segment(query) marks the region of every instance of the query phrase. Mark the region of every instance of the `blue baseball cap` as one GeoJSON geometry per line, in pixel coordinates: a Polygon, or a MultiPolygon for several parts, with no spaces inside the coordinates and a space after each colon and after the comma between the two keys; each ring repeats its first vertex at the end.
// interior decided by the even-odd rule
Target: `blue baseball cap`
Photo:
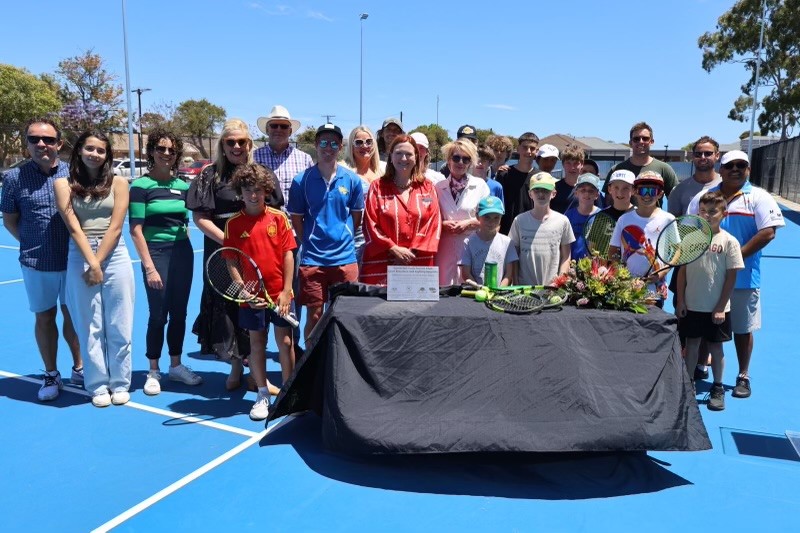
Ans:
{"type": "Polygon", "coordinates": [[[482,216],[493,213],[504,215],[505,211],[503,203],[497,196],[488,196],[480,199],[478,206],[478,216],[482,216]]]}

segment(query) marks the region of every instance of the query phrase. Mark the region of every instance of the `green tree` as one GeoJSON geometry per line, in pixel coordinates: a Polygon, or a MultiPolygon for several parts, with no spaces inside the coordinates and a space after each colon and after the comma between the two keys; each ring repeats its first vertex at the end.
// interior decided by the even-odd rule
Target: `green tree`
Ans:
{"type": "Polygon", "coordinates": [[[452,141],[445,129],[436,124],[430,124],[428,125],[421,125],[415,128],[412,132],[420,132],[426,135],[430,144],[429,149],[431,162],[439,162],[442,158],[441,147],[452,141]]]}
{"type": "Polygon", "coordinates": [[[476,136],[477,134],[479,144],[484,144],[489,136],[496,135],[492,128],[488,129],[481,129],[479,127],[476,131],[476,136]]]}
{"type": "Polygon", "coordinates": [[[56,91],[44,81],[24,69],[5,64],[0,64],[0,163],[4,163],[7,157],[12,154],[22,153],[21,130],[29,119],[57,113],[61,108],[61,102],[56,91]]]}
{"type": "Polygon", "coordinates": [[[67,140],[71,141],[86,129],[95,128],[105,131],[119,129],[125,121],[125,112],[121,109],[123,89],[116,81],[118,77],[108,71],[101,56],[90,49],[80,55],[60,60],[55,79],[60,83],[60,95],[64,105],[61,112],[62,125],[67,135],[67,140]]]}
{"type": "MultiPolygon", "coordinates": [[[[316,127],[314,126],[307,126],[306,129],[301,132],[296,134],[294,140],[295,140],[297,149],[301,150],[311,155],[312,159],[316,160],[316,151],[315,147],[316,127]]],[[[344,150],[341,153],[343,158],[344,150]]]]}
{"type": "Polygon", "coordinates": [[[204,145],[204,139],[214,134],[216,129],[224,123],[226,112],[222,107],[212,104],[206,99],[199,100],[187,100],[178,105],[173,118],[173,124],[178,133],[188,139],[200,152],[203,158],[209,159],[210,155],[204,145]]]}
{"type": "Polygon", "coordinates": [[[753,101],[753,94],[757,83],[761,89],[763,98],[757,124],[763,132],[780,132],[781,139],[788,139],[789,132],[798,122],[800,107],[800,23],[797,14],[800,10],[800,0],[763,0],[766,8],[763,55],[758,80],[755,79],[757,53],[761,28],[762,0],[738,0],[733,7],[719,18],[715,31],[703,34],[697,41],[703,52],[702,67],[709,72],[721,64],[742,62],[749,73],[748,78],[741,87],[742,95],[737,98],[728,116],[732,119],[743,122],[748,120],[753,101]],[[763,94],[768,88],[769,94],[763,94]]]}

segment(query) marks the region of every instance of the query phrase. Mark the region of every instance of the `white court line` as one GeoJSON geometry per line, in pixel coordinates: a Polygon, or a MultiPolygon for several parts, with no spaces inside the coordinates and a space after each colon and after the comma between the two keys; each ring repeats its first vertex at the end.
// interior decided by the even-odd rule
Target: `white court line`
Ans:
{"type": "Polygon", "coordinates": [[[1,285],[16,283],[22,282],[25,280],[21,279],[15,279],[11,280],[1,281],[0,284],[1,285]]]}
{"type": "Polygon", "coordinates": [[[216,467],[255,444],[275,429],[289,421],[293,417],[284,417],[281,421],[273,425],[199,468],[134,506],[109,521],[94,529],[91,533],[105,533],[165,498],[216,467]]]}
{"type": "MultiPolygon", "coordinates": [[[[196,424],[228,432],[247,437],[253,437],[258,434],[256,432],[188,415],[129,401],[124,406],[150,413],[160,415],[178,421],[196,424]]],[[[0,377],[4,377],[17,379],[38,385],[42,385],[42,380],[12,373],[0,370],[0,377]]],[[[87,391],[70,386],[66,386],[61,390],[81,395],[88,398],[93,396],[87,391]]]]}
{"type": "Polygon", "coordinates": [[[0,249],[6,249],[15,250],[19,250],[19,248],[18,246],[0,245],[0,249]]]}

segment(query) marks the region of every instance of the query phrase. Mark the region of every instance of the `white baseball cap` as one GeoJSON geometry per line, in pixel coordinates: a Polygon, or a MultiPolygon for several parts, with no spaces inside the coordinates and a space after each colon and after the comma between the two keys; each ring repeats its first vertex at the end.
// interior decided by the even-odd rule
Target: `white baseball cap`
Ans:
{"type": "Polygon", "coordinates": [[[429,143],[428,139],[426,135],[420,132],[415,132],[410,134],[410,137],[414,139],[417,145],[424,147],[425,149],[429,149],[429,143]]]}
{"type": "Polygon", "coordinates": [[[636,178],[635,174],[628,170],[618,170],[613,172],[608,180],[609,184],[615,181],[621,181],[633,185],[636,178]]]}
{"type": "Polygon", "coordinates": [[[720,160],[720,164],[724,165],[731,161],[742,160],[749,164],[750,162],[748,157],[746,153],[740,150],[733,150],[724,154],[720,160]]]}
{"type": "Polygon", "coordinates": [[[543,157],[541,158],[552,157],[559,158],[559,151],[554,145],[548,144],[544,144],[540,146],[536,157],[543,157]]]}

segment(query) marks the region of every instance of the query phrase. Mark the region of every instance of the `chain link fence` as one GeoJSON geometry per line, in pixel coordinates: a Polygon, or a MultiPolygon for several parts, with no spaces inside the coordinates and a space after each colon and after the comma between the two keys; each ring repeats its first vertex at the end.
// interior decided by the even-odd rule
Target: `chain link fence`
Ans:
{"type": "Polygon", "coordinates": [[[751,166],[752,167],[750,180],[754,184],[795,203],[800,203],[800,137],[794,138],[757,148],[753,151],[751,166]]]}

